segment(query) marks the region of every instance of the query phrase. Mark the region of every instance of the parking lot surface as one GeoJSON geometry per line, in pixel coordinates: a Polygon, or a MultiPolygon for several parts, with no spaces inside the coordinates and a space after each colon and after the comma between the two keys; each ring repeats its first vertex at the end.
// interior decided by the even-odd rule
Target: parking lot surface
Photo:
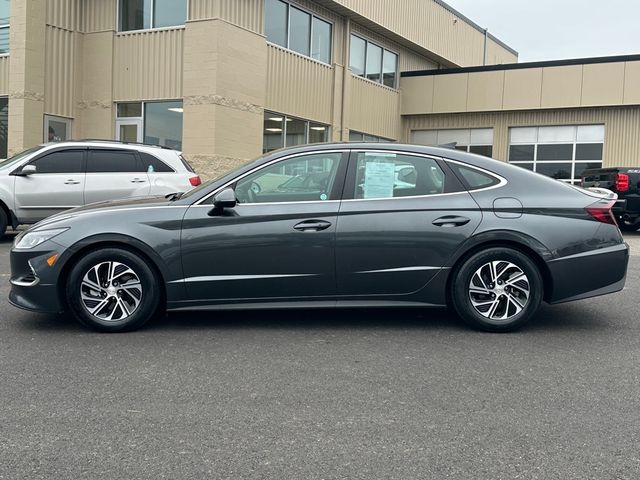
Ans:
{"type": "Polygon", "coordinates": [[[89,333],[68,316],[44,316],[21,311],[8,305],[10,234],[0,241],[0,389],[0,479],[106,478],[237,479],[412,479],[416,478],[533,479],[640,479],[640,233],[626,235],[633,250],[625,292],[565,305],[544,306],[532,323],[518,333],[501,335],[472,332],[446,310],[337,310],[172,314],[135,333],[112,335],[89,333]]]}

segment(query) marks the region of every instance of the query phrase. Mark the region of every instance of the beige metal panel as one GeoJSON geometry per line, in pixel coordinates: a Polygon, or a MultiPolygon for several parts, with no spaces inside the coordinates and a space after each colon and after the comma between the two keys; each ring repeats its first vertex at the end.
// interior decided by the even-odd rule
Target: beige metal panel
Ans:
{"type": "Polygon", "coordinates": [[[76,30],[79,28],[81,15],[80,11],[82,6],[79,0],[50,0],[46,2],[46,21],[48,25],[54,26],[70,30],[76,30]]]}
{"type": "Polygon", "coordinates": [[[9,80],[10,64],[10,60],[9,56],[0,57],[0,95],[9,95],[9,80]]]}
{"type": "Polygon", "coordinates": [[[506,110],[539,108],[541,104],[542,82],[542,69],[524,69],[522,70],[509,70],[505,71],[504,91],[503,100],[503,108],[506,110]]]}
{"type": "Polygon", "coordinates": [[[625,67],[624,91],[623,100],[624,104],[640,104],[640,61],[634,62],[626,62],[625,67]]]}
{"type": "MultiPolygon", "coordinates": [[[[335,0],[335,2],[347,8],[385,28],[411,41],[460,66],[481,65],[483,60],[484,48],[484,34],[461,17],[434,0],[402,0],[401,8],[388,0],[335,0]]],[[[489,38],[489,45],[495,44],[495,50],[504,50],[503,54],[494,53],[491,57],[503,59],[503,63],[514,63],[518,57],[489,38]]]]}
{"type": "Polygon", "coordinates": [[[116,30],[117,0],[81,0],[83,3],[81,11],[81,29],[85,32],[99,32],[109,30],[116,30]]]}
{"type": "Polygon", "coordinates": [[[351,76],[351,83],[349,129],[390,139],[397,140],[400,134],[400,96],[398,91],[383,86],[355,76],[351,76]]]}
{"type": "Polygon", "coordinates": [[[621,62],[617,63],[593,64],[584,65],[583,70],[581,106],[621,105],[623,101],[625,68],[625,64],[621,62]]]}
{"type": "Polygon", "coordinates": [[[163,30],[154,30],[131,33],[123,33],[116,35],[114,50],[114,97],[116,101],[127,100],[142,100],[182,98],[183,44],[184,28],[163,30]]]}
{"type": "Polygon", "coordinates": [[[220,17],[234,24],[245,28],[251,31],[261,33],[263,32],[264,16],[263,5],[264,7],[264,0],[220,0],[220,17]]]}
{"type": "Polygon", "coordinates": [[[434,91],[435,76],[426,76],[424,77],[406,77],[402,79],[401,84],[402,99],[401,108],[402,115],[420,114],[427,113],[433,113],[434,91]]]}
{"type": "Polygon", "coordinates": [[[399,56],[399,72],[437,69],[438,65],[437,61],[433,60],[390,40],[386,37],[370,30],[352,21],[351,28],[352,32],[378,44],[385,48],[398,54],[399,56]]]}
{"type": "Polygon", "coordinates": [[[496,71],[494,72],[480,72],[474,75],[469,75],[467,99],[467,111],[492,111],[501,110],[503,103],[504,81],[504,71],[496,71]]]}
{"type": "Polygon", "coordinates": [[[452,129],[459,128],[494,128],[494,157],[500,160],[506,160],[508,149],[508,133],[510,127],[594,124],[605,124],[604,166],[637,166],[640,161],[640,106],[631,107],[582,108],[574,109],[484,113],[433,115],[426,115],[406,117],[403,124],[403,139],[408,141],[412,130],[452,129]]]}
{"type": "Polygon", "coordinates": [[[576,65],[573,66],[547,67],[543,69],[541,108],[575,107],[580,106],[582,85],[582,65],[576,65]]]}
{"type": "Polygon", "coordinates": [[[433,111],[439,113],[461,111],[465,111],[467,107],[468,85],[469,73],[461,73],[463,74],[439,75],[434,77],[433,111]]]}
{"type": "Polygon", "coordinates": [[[219,0],[189,0],[189,20],[197,20],[217,18],[219,15],[219,0]]]}
{"type": "Polygon", "coordinates": [[[76,86],[75,77],[75,63],[77,51],[77,33],[55,27],[47,26],[46,31],[45,46],[46,50],[45,59],[45,113],[69,117],[74,117],[74,95],[76,86]]]}
{"type": "Polygon", "coordinates": [[[273,45],[267,45],[267,74],[266,109],[328,124],[332,123],[334,72],[332,67],[273,45]]]}

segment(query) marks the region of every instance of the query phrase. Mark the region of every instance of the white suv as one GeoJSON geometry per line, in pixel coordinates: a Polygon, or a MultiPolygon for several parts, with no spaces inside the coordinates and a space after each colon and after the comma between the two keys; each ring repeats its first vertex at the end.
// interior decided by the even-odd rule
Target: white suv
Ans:
{"type": "Polygon", "coordinates": [[[200,179],[179,152],[166,147],[93,140],[89,141],[73,141],[41,145],[25,151],[0,163],[0,236],[5,232],[7,225],[32,224],[63,210],[101,201],[186,191],[200,184],[200,179]]]}

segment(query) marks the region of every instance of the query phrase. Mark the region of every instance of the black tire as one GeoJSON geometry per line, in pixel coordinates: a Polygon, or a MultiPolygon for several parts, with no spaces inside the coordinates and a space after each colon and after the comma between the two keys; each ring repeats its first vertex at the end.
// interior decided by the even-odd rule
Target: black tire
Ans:
{"type": "Polygon", "coordinates": [[[539,309],[543,296],[543,280],[538,268],[528,256],[517,250],[501,247],[495,247],[473,254],[452,272],[451,297],[454,308],[463,321],[474,328],[490,332],[509,332],[518,329],[532,318],[539,309]],[[494,265],[497,281],[493,285],[489,283],[492,274],[490,265],[494,265]],[[526,276],[517,281],[513,279],[521,273],[526,276]],[[505,319],[492,318],[504,313],[505,319]],[[473,306],[472,297],[479,307],[473,306]],[[472,292],[472,285],[479,287],[472,292]],[[485,290],[490,293],[477,293],[485,290]],[[488,308],[484,303],[490,302],[488,308]],[[528,298],[525,293],[528,287],[528,298]]]}
{"type": "Polygon", "coordinates": [[[130,331],[140,328],[165,308],[160,290],[160,280],[156,274],[140,256],[128,250],[119,248],[106,248],[88,252],[73,265],[68,277],[66,293],[68,305],[79,322],[85,326],[94,330],[112,333],[130,331]],[[94,279],[109,281],[109,261],[113,266],[113,282],[108,282],[109,288],[103,288],[107,283],[99,285],[100,290],[88,287],[84,277],[93,285],[97,284],[94,279]],[[87,305],[94,309],[105,302],[104,306],[92,315],[87,305]],[[114,319],[100,318],[99,314],[107,317],[112,310],[114,319]],[[139,293],[135,286],[136,276],[140,286],[139,293]],[[120,301],[125,309],[116,306],[120,301]],[[119,285],[118,280],[124,284],[119,285]],[[93,269],[98,266],[97,271],[93,269]]]}
{"type": "Polygon", "coordinates": [[[0,238],[2,238],[6,232],[7,227],[8,223],[8,219],[6,214],[2,207],[1,209],[0,207],[0,238]]]}
{"type": "Polygon", "coordinates": [[[620,222],[619,227],[621,231],[630,232],[634,232],[640,229],[640,221],[637,221],[633,223],[628,223],[624,221],[620,222]]]}

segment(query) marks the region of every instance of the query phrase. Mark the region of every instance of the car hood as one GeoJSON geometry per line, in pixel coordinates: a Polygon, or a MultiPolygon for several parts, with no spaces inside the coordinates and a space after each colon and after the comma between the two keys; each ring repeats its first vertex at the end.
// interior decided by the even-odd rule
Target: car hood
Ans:
{"type": "Polygon", "coordinates": [[[67,210],[49,217],[33,225],[29,230],[39,228],[71,218],[75,218],[84,214],[110,210],[131,209],[168,205],[172,202],[163,196],[150,196],[148,197],[139,197],[132,199],[106,201],[94,203],[79,207],[67,210]]]}

